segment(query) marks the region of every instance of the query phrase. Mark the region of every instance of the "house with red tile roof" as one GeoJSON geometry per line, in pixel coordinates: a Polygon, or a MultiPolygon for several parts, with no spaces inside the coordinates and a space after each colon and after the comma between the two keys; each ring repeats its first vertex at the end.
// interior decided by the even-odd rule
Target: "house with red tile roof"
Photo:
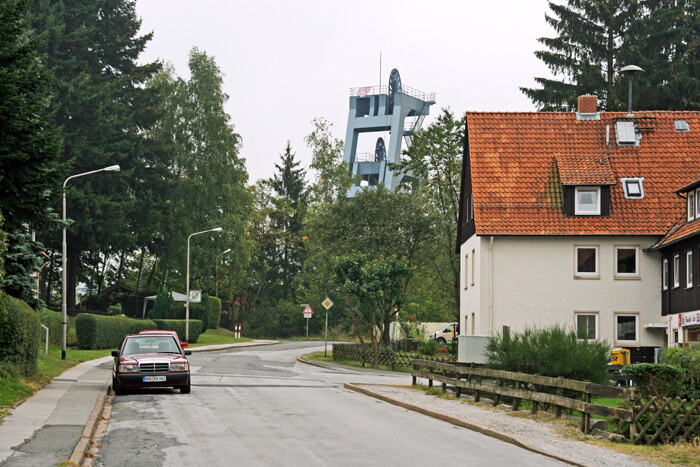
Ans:
{"type": "Polygon", "coordinates": [[[666,347],[673,338],[670,318],[662,314],[662,254],[655,247],[684,214],[686,207],[676,191],[679,186],[693,186],[700,173],[700,112],[640,111],[630,114],[622,112],[597,112],[596,96],[581,96],[578,112],[468,112],[461,187],[458,247],[461,258],[460,322],[463,335],[495,335],[506,325],[515,331],[558,324],[575,329],[581,338],[606,341],[612,345],[636,350],[666,347]]]}
{"type": "Polygon", "coordinates": [[[662,258],[661,301],[662,314],[670,319],[671,344],[680,344],[700,342],[700,174],[696,180],[675,192],[684,200],[685,212],[658,243],[649,250],[659,252],[662,258]]]}

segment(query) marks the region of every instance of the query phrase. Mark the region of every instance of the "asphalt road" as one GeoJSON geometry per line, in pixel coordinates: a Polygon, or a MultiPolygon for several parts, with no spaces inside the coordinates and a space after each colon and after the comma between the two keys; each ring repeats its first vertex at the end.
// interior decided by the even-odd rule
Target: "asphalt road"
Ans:
{"type": "Polygon", "coordinates": [[[410,375],[321,368],[295,362],[297,356],[319,349],[319,343],[295,342],[219,352],[195,353],[190,358],[193,373],[191,394],[185,395],[170,389],[137,391],[114,398],[111,416],[95,465],[116,466],[200,465],[205,466],[256,465],[342,466],[371,465],[444,465],[535,466],[560,465],[555,461],[514,446],[342,388],[342,383],[411,384],[410,375]]]}

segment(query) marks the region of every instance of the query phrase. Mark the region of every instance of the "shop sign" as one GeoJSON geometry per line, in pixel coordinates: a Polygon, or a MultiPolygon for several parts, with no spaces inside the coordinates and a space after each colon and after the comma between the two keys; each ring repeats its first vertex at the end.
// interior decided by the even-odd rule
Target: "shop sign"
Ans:
{"type": "MultiPolygon", "coordinates": [[[[700,325],[700,311],[696,312],[686,313],[682,315],[682,321],[681,325],[683,326],[687,326],[700,325]]],[[[679,318],[680,320],[680,315],[679,318]]]]}

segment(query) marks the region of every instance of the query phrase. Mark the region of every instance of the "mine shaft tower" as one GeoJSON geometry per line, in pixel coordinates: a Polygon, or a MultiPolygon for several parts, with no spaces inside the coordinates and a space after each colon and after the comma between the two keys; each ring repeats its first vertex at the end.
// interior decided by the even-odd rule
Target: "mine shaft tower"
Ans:
{"type": "Polygon", "coordinates": [[[403,86],[397,69],[393,69],[390,74],[388,86],[371,86],[350,89],[349,113],[344,152],[344,160],[348,165],[350,175],[355,181],[348,191],[347,196],[353,197],[366,186],[375,186],[382,183],[387,189],[395,189],[405,177],[410,177],[410,173],[395,173],[388,167],[388,163],[397,163],[401,161],[402,141],[406,141],[406,146],[410,145],[412,134],[420,128],[429,111],[430,106],[435,103],[435,93],[427,94],[407,86],[403,86]],[[389,146],[387,150],[383,137],[377,139],[374,154],[368,153],[357,154],[358,135],[366,132],[389,132],[389,146]]]}

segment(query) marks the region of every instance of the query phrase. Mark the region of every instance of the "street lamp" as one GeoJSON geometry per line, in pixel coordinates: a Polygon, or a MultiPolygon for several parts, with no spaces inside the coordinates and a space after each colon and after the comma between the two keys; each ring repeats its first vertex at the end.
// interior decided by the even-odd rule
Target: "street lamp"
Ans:
{"type": "Polygon", "coordinates": [[[217,255],[215,262],[215,297],[219,298],[218,297],[218,258],[225,254],[230,252],[232,248],[229,248],[217,255]]]}
{"type": "Polygon", "coordinates": [[[187,257],[186,280],[186,326],[185,341],[188,342],[189,340],[189,315],[190,293],[189,268],[190,270],[190,240],[193,236],[209,232],[220,232],[223,230],[220,226],[216,228],[210,229],[203,231],[197,232],[192,234],[188,237],[187,246],[187,257]]]}
{"type": "Polygon", "coordinates": [[[67,326],[67,251],[66,228],[66,185],[71,179],[88,175],[100,172],[116,172],[120,171],[120,165],[113,165],[104,168],[74,175],[67,178],[63,184],[63,203],[62,218],[63,222],[62,239],[62,352],[61,357],[64,361],[66,358],[67,326]]]}

